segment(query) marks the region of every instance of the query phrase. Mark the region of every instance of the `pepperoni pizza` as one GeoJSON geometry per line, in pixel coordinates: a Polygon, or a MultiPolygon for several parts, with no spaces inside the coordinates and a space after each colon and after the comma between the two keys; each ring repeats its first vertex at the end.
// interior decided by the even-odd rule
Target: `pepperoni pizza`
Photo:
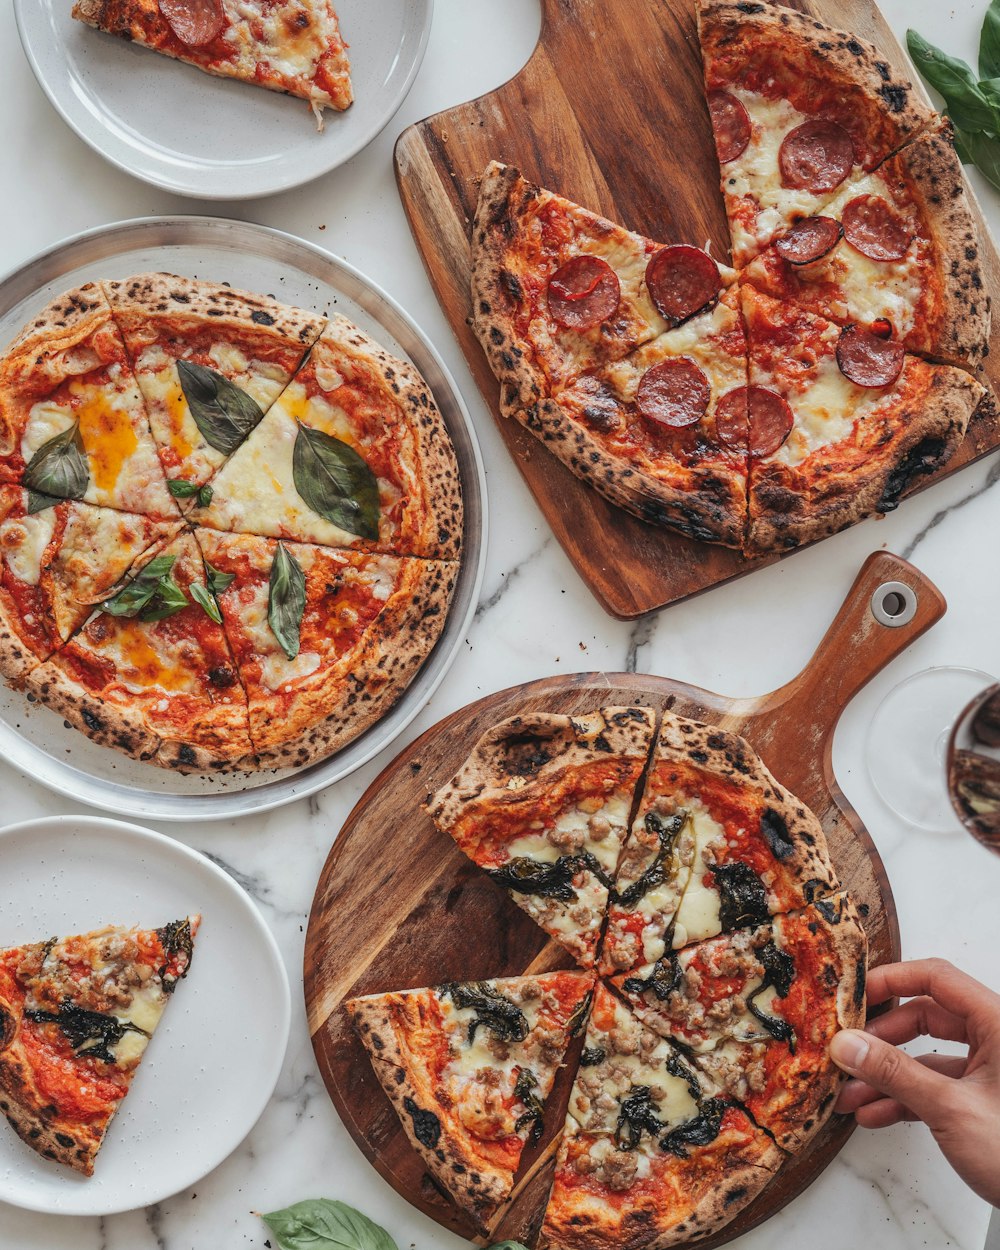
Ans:
{"type": "Polygon", "coordinates": [[[984,391],[971,375],[985,356],[990,323],[975,229],[948,125],[924,106],[870,45],[775,4],[702,0],[698,13],[706,86],[737,273],[686,243],[663,244],[635,234],[527,181],[514,169],[493,163],[484,174],[473,231],[472,323],[501,386],[501,410],[527,427],[579,477],[640,519],[753,555],[787,549],[893,507],[910,483],[944,463],[960,442],[984,391]],[[776,302],[765,334],[759,314],[763,297],[776,302]]]}

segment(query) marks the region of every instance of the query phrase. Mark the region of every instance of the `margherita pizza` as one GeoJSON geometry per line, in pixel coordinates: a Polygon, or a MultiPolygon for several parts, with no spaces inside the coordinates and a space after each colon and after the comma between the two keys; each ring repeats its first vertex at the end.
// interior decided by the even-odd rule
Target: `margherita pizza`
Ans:
{"type": "Polygon", "coordinates": [[[112,1118],[128,1092],[146,1048],[179,981],[187,975],[200,916],[191,916],[152,930],[109,927],[83,935],[50,940],[0,951],[0,1111],[23,1141],[42,1156],[90,1176],[112,1118]]]}

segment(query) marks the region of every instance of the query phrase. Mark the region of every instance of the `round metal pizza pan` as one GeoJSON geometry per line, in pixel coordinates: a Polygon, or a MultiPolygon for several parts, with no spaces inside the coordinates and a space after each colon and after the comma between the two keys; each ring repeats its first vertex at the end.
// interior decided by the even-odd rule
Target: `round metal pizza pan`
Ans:
{"type": "Polygon", "coordinates": [[[220,218],[179,216],[130,220],[74,236],[31,260],[0,281],[0,349],[7,344],[33,314],[61,291],[95,278],[122,278],[138,272],[164,270],[261,292],[321,313],[335,309],[371,334],[391,352],[409,358],[430,385],[457,451],[465,505],[464,551],[453,599],[441,637],[408,689],[384,718],[332,757],[302,769],[205,777],[176,775],[96,745],[48,709],[32,703],[0,681],[0,756],[18,770],[66,797],[125,816],[166,821],[226,819],[271,809],[311,794],[347,776],[388,746],[427,704],[453,662],[475,610],[485,568],[487,517],[484,466],[473,424],[453,378],[426,336],[394,300],[350,265],[315,246],[272,228],[220,218]]]}

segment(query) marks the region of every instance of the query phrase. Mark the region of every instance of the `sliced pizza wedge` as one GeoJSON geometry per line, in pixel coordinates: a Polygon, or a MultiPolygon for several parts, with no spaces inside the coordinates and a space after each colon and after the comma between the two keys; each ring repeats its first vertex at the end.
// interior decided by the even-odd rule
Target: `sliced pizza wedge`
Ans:
{"type": "Polygon", "coordinates": [[[169,490],[183,503],[211,497],[201,490],[229,455],[240,446],[290,380],[325,324],[325,318],[263,296],[247,293],[224,286],[163,273],[145,273],[120,281],[107,281],[102,285],[123,338],[149,414],[150,425],[169,490]]]}
{"type": "Polygon", "coordinates": [[[192,512],[195,523],[217,529],[333,546],[434,558],[456,558],[461,548],[463,515],[458,465],[445,423],[426,384],[409,363],[393,357],[345,318],[333,317],[301,370],[212,482],[212,499],[192,512]]]}
{"type": "Polygon", "coordinates": [[[150,1040],[179,981],[187,975],[200,918],[196,914],[155,929],[108,927],[86,934],[39,942],[0,951],[0,1111],[23,1141],[42,1156],[89,1176],[114,1114],[128,1092],[150,1040]]]}
{"type": "Polygon", "coordinates": [[[975,228],[961,168],[948,128],[925,133],[871,172],[848,180],[820,214],[799,220],[748,266],[741,279],[780,301],[790,302],[841,325],[881,326],[909,351],[963,367],[975,367],[984,357],[989,335],[990,315],[975,228]]]}
{"type": "Polygon", "coordinates": [[[622,359],[583,374],[552,397],[513,414],[574,472],[613,502],[645,520],[673,528],[698,539],[740,547],[745,529],[747,456],[745,440],[733,436],[729,412],[746,387],[746,350],[737,289],[731,289],[710,309],[665,332],[622,359]]]}
{"type": "Polygon", "coordinates": [[[472,276],[473,327],[503,389],[504,407],[512,412],[531,408],[584,373],[619,358],[714,303],[735,275],[698,248],[685,245],[666,246],[629,231],[563,197],[529,183],[516,169],[493,161],[483,175],[473,233],[472,276]]]}
{"type": "Polygon", "coordinates": [[[458,774],[429,800],[428,809],[436,824],[553,938],[567,948],[584,968],[593,965],[620,850],[626,835],[634,794],[646,764],[655,727],[654,712],[642,707],[606,707],[589,714],[530,713],[501,721],[480,738],[458,774]]]}
{"type": "Polygon", "coordinates": [[[542,1232],[542,1244],[572,1250],[591,1250],[596,1246],[628,1246],[632,1250],[660,1250],[711,1235],[725,1225],[765,1187],[785,1159],[782,1151],[746,1112],[668,1042],[643,1025],[600,983],[596,989],[581,1065],[572,1094],[542,1232]]]}
{"type": "Polygon", "coordinates": [[[91,283],[66,293],[42,309],[16,339],[0,363],[0,481],[22,485],[41,496],[75,499],[167,520],[180,516],[160,467],[141,394],[106,297],[98,285],[91,283]]]}
{"type": "Polygon", "coordinates": [[[964,437],[970,419],[985,391],[968,372],[908,355],[899,341],[883,337],[883,328],[841,327],[812,313],[744,286],[741,294],[751,363],[747,411],[750,448],[748,553],[787,549],[831,534],[869,515],[894,510],[905,488],[946,462],[964,437]]]}
{"type": "Polygon", "coordinates": [[[0,485],[0,672],[11,681],[19,682],[38,664],[44,661],[84,623],[97,601],[111,593],[141,554],[179,530],[181,521],[167,522],[73,501],[47,501],[34,512],[31,493],[17,486],[0,485]]]}
{"type": "Polygon", "coordinates": [[[742,737],[665,712],[642,799],[619,867],[602,954],[601,970],[609,975],[657,963],[669,951],[729,930],[767,922],[770,916],[799,908],[838,888],[820,821],[798,800],[779,784],[742,737]]]}
{"type": "Polygon", "coordinates": [[[199,68],[205,72],[307,99],[322,130],[322,110],[327,107],[344,111],[353,101],[348,55],[332,0],[194,0],[76,0],[71,16],[99,30],[199,68]]]}
{"type": "Polygon", "coordinates": [[[612,985],[628,999],[634,1013],[655,1032],[679,1045],[729,1096],[739,1101],[785,1150],[799,1150],[828,1119],[842,1075],[827,1054],[830,1040],[839,1029],[864,1027],[867,942],[859,916],[846,893],[840,893],[751,929],[743,929],[666,954],[655,964],[613,979],[612,985]]]}
{"type": "Polygon", "coordinates": [[[127,583],[99,604],[82,628],[48,661],[28,674],[27,690],[100,744],[110,746],[163,767],[220,770],[237,767],[252,754],[246,697],[208,583],[209,576],[193,534],[184,533],[147,555],[127,583]]]}
{"type": "Polygon", "coordinates": [[[733,244],[733,263],[740,269],[799,218],[816,215],[850,177],[873,169],[911,138],[936,124],[937,115],[919,99],[909,82],[898,77],[876,49],[852,34],[830,28],[808,15],[772,3],[749,3],[744,0],[700,0],[698,17],[707,98],[721,170],[721,183],[733,244]]]}
{"type": "Polygon", "coordinates": [[[260,762],[273,766],[302,766],[332,753],[384,715],[415,676],[442,631],[458,568],[456,562],[414,559],[333,549],[202,529],[196,535],[208,569],[208,587],[219,609],[248,700],[250,735],[260,762]]]}
{"type": "Polygon", "coordinates": [[[354,998],[345,1004],[381,1083],[413,1145],[437,1181],[484,1227],[501,1203],[509,1196],[525,1144],[542,1136],[544,1105],[571,1039],[583,1026],[594,979],[590,973],[562,971],[547,974],[465,983],[354,998]]]}

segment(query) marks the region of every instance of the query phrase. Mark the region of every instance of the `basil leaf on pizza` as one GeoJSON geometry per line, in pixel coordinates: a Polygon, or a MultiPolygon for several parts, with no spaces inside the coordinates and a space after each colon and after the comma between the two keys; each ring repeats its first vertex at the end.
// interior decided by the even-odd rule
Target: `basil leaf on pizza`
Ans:
{"type": "Polygon", "coordinates": [[[327,520],[352,534],[373,540],[379,537],[379,500],[377,479],[362,457],[347,444],[319,430],[299,424],[293,452],[293,478],[296,489],[311,509],[327,520]]]}
{"type": "Polygon", "coordinates": [[[45,442],[32,456],[26,467],[23,478],[23,484],[28,490],[44,495],[66,499],[80,499],[86,491],[90,480],[90,473],[78,422],[45,442]]]}
{"type": "Polygon", "coordinates": [[[183,591],[174,579],[172,571],[168,571],[160,580],[148,605],[137,615],[142,622],[149,623],[169,618],[187,607],[189,602],[183,591]]]}
{"type": "Polygon", "coordinates": [[[216,596],[224,592],[231,585],[235,578],[235,574],[223,572],[206,560],[205,564],[208,588],[216,596]]]}
{"type": "Polygon", "coordinates": [[[204,584],[195,582],[188,587],[192,597],[212,620],[221,625],[223,622],[221,612],[214,596],[204,584]]]}
{"type": "Polygon", "coordinates": [[[342,1202],[326,1199],[310,1199],[261,1216],[277,1241],[278,1250],[386,1250],[398,1250],[397,1244],[385,1229],[375,1223],[362,1213],[342,1202]]]}
{"type": "Polygon", "coordinates": [[[32,490],[27,491],[27,511],[29,515],[35,514],[55,505],[63,501],[56,497],[32,490]]]}
{"type": "Polygon", "coordinates": [[[192,415],[203,437],[213,448],[227,455],[235,451],[263,418],[263,411],[254,399],[219,373],[205,366],[186,360],[177,360],[177,369],[182,389],[192,415]]]}
{"type": "Polygon", "coordinates": [[[168,479],[166,484],[171,495],[176,498],[188,498],[193,497],[198,494],[199,489],[196,484],[185,479],[168,479]]]}
{"type": "Polygon", "coordinates": [[[101,610],[111,615],[126,618],[138,618],[146,623],[165,619],[188,606],[188,600],[172,576],[176,556],[159,556],[150,561],[131,582],[116,594],[100,604],[101,610]]]}
{"type": "Polygon", "coordinates": [[[269,580],[268,621],[272,631],[288,660],[295,660],[300,648],[300,630],[306,602],[306,584],[303,569],[283,544],[279,543],[272,563],[269,580]]]}

